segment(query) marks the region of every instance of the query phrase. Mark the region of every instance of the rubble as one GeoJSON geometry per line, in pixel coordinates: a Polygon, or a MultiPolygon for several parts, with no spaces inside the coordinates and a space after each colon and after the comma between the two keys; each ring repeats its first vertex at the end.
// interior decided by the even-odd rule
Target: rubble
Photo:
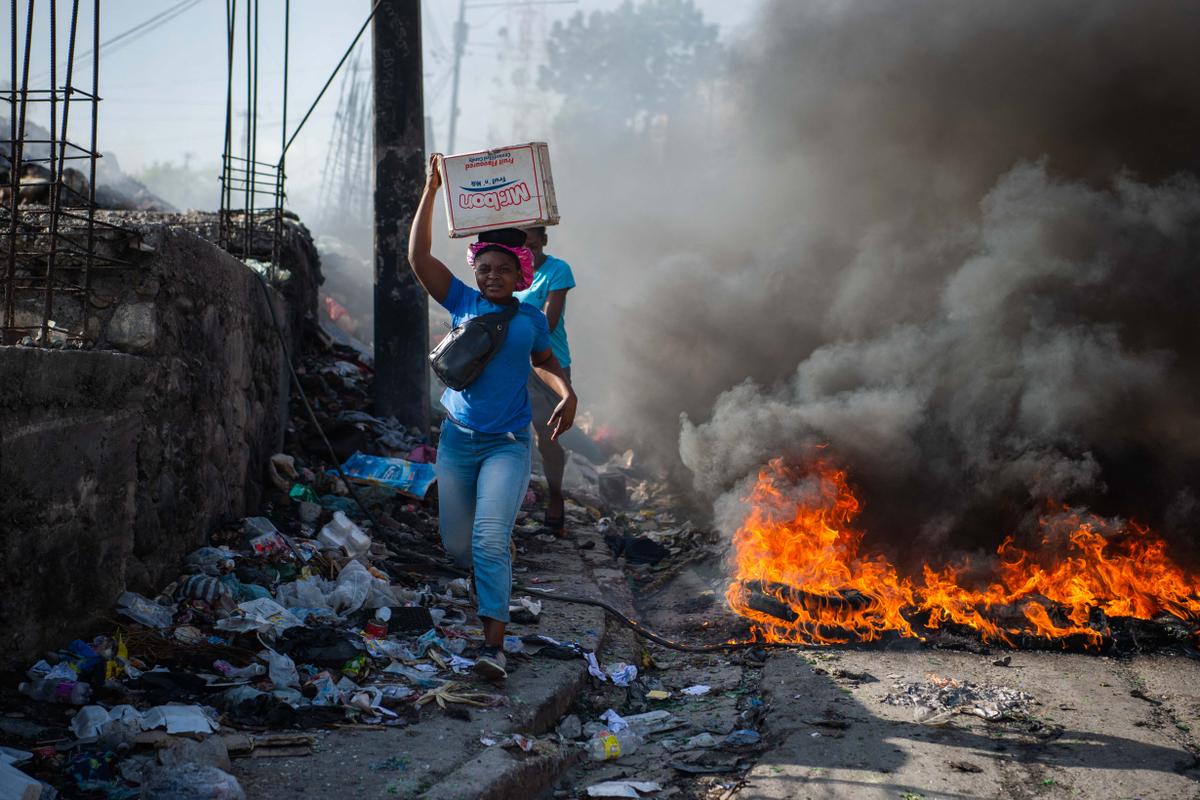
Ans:
{"type": "Polygon", "coordinates": [[[887,704],[912,708],[915,722],[929,725],[939,725],[948,722],[954,715],[965,714],[975,716],[990,722],[1024,717],[1035,699],[1025,692],[1007,687],[960,681],[931,674],[925,682],[897,682],[883,700],[887,704]]]}

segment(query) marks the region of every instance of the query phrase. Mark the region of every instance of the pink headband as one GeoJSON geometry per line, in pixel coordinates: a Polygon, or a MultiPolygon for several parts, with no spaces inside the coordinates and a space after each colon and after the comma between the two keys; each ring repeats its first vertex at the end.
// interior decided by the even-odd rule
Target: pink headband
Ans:
{"type": "Polygon", "coordinates": [[[474,242],[469,244],[467,260],[468,266],[474,268],[475,260],[479,252],[487,248],[499,248],[513,255],[518,261],[520,268],[520,273],[516,285],[516,290],[520,291],[528,288],[532,283],[534,271],[533,256],[532,251],[525,247],[510,247],[502,244],[491,242],[474,242]]]}

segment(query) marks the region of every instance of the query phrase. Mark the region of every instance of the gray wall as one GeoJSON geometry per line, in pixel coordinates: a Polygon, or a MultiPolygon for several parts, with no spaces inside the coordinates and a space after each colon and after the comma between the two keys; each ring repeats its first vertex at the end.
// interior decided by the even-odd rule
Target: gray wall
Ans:
{"type": "MultiPolygon", "coordinates": [[[[0,346],[0,661],[13,663],[88,633],[111,614],[112,601],[126,588],[152,595],[176,575],[178,561],[223,520],[237,518],[257,507],[262,497],[266,460],[281,444],[286,415],[287,379],[284,362],[257,279],[240,261],[188,231],[142,221],[143,243],[123,254],[135,267],[98,277],[89,327],[106,350],[64,351],[0,346]]],[[[303,290],[299,304],[272,291],[273,302],[294,346],[299,321],[315,299],[303,290]]],[[[289,248],[290,269],[315,289],[320,270],[306,242],[289,248]]],[[[65,299],[55,309],[59,320],[77,318],[81,309],[65,299]]]]}

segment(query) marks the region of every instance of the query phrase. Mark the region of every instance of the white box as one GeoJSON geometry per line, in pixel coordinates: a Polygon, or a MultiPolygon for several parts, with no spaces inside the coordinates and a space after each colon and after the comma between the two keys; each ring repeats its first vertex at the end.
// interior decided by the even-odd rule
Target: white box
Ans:
{"type": "Polygon", "coordinates": [[[450,238],[460,238],[499,228],[556,225],[559,221],[547,143],[532,142],[477,152],[445,156],[442,160],[442,178],[450,238]]]}

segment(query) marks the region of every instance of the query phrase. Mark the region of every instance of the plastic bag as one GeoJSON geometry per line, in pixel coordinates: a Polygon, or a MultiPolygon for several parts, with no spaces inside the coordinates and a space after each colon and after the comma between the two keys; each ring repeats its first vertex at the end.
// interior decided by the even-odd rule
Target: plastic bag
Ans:
{"type": "Polygon", "coordinates": [[[277,634],[292,627],[302,626],[303,623],[285,608],[269,598],[261,598],[238,604],[238,609],[242,614],[220,620],[214,625],[216,629],[243,632],[258,630],[272,630],[277,634]]]}
{"type": "Polygon", "coordinates": [[[319,577],[310,577],[282,584],[276,589],[276,599],[282,605],[289,608],[330,608],[327,597],[336,585],[319,577]]]}
{"type": "Polygon", "coordinates": [[[311,701],[313,705],[322,706],[338,705],[341,700],[340,692],[331,675],[327,672],[321,672],[313,678],[310,684],[315,690],[315,695],[311,701]]]}
{"type": "Polygon", "coordinates": [[[258,556],[268,556],[274,553],[289,552],[288,545],[282,534],[278,531],[270,520],[264,517],[250,517],[245,520],[243,528],[245,540],[250,549],[258,556]]]}
{"type": "Polygon", "coordinates": [[[338,575],[336,588],[326,598],[328,606],[343,617],[356,611],[362,607],[367,600],[374,578],[360,562],[350,560],[338,575]]]}
{"type": "Polygon", "coordinates": [[[141,800],[246,800],[246,795],[235,778],[226,772],[213,766],[191,763],[179,765],[166,766],[153,772],[142,788],[141,800]]]}
{"type": "Polygon", "coordinates": [[[399,601],[392,590],[389,581],[374,577],[373,578],[364,607],[370,609],[378,609],[394,607],[400,605],[399,601]]]}
{"type": "Polygon", "coordinates": [[[79,739],[90,739],[99,735],[99,730],[105,723],[109,722],[111,718],[108,710],[98,705],[88,705],[79,709],[71,719],[70,728],[73,734],[79,739]]]}
{"type": "Polygon", "coordinates": [[[163,606],[137,593],[126,591],[119,596],[117,600],[118,605],[117,612],[123,614],[148,627],[162,629],[171,627],[173,621],[174,607],[163,606]]]}
{"type": "Polygon", "coordinates": [[[260,653],[260,657],[265,657],[269,665],[269,677],[276,688],[299,687],[299,675],[293,660],[289,656],[267,649],[260,653]]]}
{"type": "Polygon", "coordinates": [[[229,549],[206,546],[192,552],[184,560],[185,571],[193,573],[202,573],[210,576],[217,577],[234,569],[233,553],[229,549]]]}

